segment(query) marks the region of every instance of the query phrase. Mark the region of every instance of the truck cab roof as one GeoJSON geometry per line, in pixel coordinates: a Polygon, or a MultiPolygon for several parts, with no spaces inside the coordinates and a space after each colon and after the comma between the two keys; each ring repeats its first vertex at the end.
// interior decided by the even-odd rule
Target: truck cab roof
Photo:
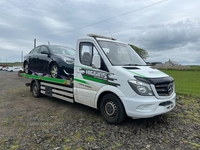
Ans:
{"type": "Polygon", "coordinates": [[[109,37],[95,34],[87,34],[87,36],[95,38],[100,38],[112,40],[118,40],[112,37],[109,37]]]}

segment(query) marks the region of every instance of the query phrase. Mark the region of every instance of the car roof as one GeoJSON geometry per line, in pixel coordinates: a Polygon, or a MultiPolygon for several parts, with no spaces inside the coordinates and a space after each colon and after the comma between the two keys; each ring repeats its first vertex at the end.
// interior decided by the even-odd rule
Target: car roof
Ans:
{"type": "Polygon", "coordinates": [[[36,47],[42,46],[45,46],[49,48],[50,49],[56,47],[63,47],[75,50],[74,48],[69,47],[61,45],[40,45],[36,47]]]}

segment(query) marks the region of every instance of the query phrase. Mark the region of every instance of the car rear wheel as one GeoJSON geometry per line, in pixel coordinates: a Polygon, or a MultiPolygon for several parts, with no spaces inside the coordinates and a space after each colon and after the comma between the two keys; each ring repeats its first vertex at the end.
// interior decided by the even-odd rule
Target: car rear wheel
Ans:
{"type": "Polygon", "coordinates": [[[51,77],[55,78],[59,78],[59,66],[55,63],[53,63],[50,67],[50,73],[51,77]]]}
{"type": "Polygon", "coordinates": [[[27,74],[31,74],[31,70],[30,72],[28,64],[29,63],[25,62],[24,67],[24,72],[27,74]]]}

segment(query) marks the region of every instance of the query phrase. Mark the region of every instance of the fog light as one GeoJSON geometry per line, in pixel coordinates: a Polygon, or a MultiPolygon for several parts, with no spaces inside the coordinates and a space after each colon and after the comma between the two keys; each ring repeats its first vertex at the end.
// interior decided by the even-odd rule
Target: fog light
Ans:
{"type": "Polygon", "coordinates": [[[147,110],[148,108],[148,106],[144,105],[140,106],[137,108],[140,110],[147,110]]]}

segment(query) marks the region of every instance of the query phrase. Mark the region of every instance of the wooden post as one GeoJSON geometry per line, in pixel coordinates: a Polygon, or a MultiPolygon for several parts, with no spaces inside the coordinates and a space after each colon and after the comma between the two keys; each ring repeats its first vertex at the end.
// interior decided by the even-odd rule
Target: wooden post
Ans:
{"type": "Polygon", "coordinates": [[[23,63],[23,51],[21,51],[21,63],[23,63]]]}
{"type": "Polygon", "coordinates": [[[36,46],[36,39],[34,39],[34,49],[36,46]]]}

